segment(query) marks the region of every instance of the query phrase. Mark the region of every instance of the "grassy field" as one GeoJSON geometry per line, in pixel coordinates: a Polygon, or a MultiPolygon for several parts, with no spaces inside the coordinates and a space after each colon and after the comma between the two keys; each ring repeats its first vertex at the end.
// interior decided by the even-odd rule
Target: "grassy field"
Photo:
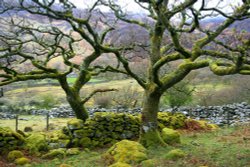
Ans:
{"type": "MultiPolygon", "coordinates": [[[[13,103],[26,102],[26,103],[31,100],[37,99],[37,100],[41,99],[45,96],[47,95],[51,96],[55,99],[62,103],[65,103],[65,93],[60,86],[36,86],[38,87],[34,87],[26,88],[28,87],[15,89],[5,92],[4,98],[7,99],[13,103]]],[[[125,87],[135,87],[140,93],[142,90],[139,86],[134,80],[128,79],[126,80],[119,80],[108,82],[100,82],[100,80],[94,80],[97,81],[92,84],[88,84],[83,87],[81,91],[81,93],[82,97],[86,96],[92,92],[93,90],[98,89],[112,88],[116,89],[121,90],[125,87]]],[[[89,101],[88,106],[92,106],[93,104],[93,99],[89,101]]]]}
{"type": "MultiPolygon", "coordinates": [[[[20,130],[24,130],[25,127],[30,127],[34,130],[33,131],[39,132],[37,131],[44,131],[46,128],[46,116],[42,116],[24,115],[19,115],[18,128],[20,130]]],[[[70,119],[70,118],[50,118],[49,120],[49,124],[50,128],[56,129],[60,129],[64,126],[66,126],[67,121],[71,120],[70,119]]],[[[8,120],[1,120],[0,123],[0,127],[9,127],[13,130],[15,130],[16,124],[15,119],[10,119],[8,120]]]]}
{"type": "MultiPolygon", "coordinates": [[[[5,93],[5,98],[23,97],[24,96],[26,95],[30,97],[30,96],[34,97],[33,96],[40,94],[46,93],[53,94],[56,96],[61,96],[65,94],[60,86],[42,86],[40,87],[21,88],[11,90],[5,93]]],[[[116,81],[97,83],[101,80],[95,80],[98,81],[98,82],[94,84],[88,84],[83,87],[82,92],[83,93],[87,91],[90,91],[98,88],[111,88],[120,89],[124,87],[125,86],[136,86],[139,90],[139,85],[134,81],[132,79],[128,79],[126,80],[118,80],[116,81]]]]}
{"type": "MultiPolygon", "coordinates": [[[[250,167],[250,141],[245,141],[244,137],[250,137],[250,125],[246,125],[237,127],[221,129],[219,131],[202,133],[188,132],[182,132],[182,144],[174,146],[161,147],[148,150],[149,158],[155,160],[155,167],[199,167],[203,166],[214,167],[250,167]],[[164,155],[169,151],[177,148],[182,149],[186,154],[185,158],[174,161],[164,159],[164,155]]],[[[62,159],[56,159],[48,161],[43,160],[35,158],[32,167],[53,167],[60,166],[60,164],[67,164],[73,167],[104,167],[109,166],[105,162],[100,156],[108,149],[100,149],[92,150],[89,152],[84,150],[78,155],[69,157],[62,159]]],[[[142,167],[137,165],[133,165],[133,167],[142,167]]]]}
{"type": "MultiPolygon", "coordinates": [[[[87,83],[95,83],[102,82],[105,80],[97,79],[94,78],[92,79],[87,83]]],[[[76,80],[76,78],[74,77],[68,77],[67,80],[69,84],[71,84],[75,82],[76,80]]]]}
{"type": "MultiPolygon", "coordinates": [[[[60,86],[36,86],[38,87],[33,87],[27,88],[29,87],[14,89],[9,91],[5,93],[5,98],[9,100],[14,102],[29,101],[33,99],[40,99],[45,96],[48,95],[53,96],[53,98],[63,103],[65,102],[65,94],[61,88],[60,86]]],[[[137,82],[131,79],[122,80],[118,80],[107,82],[99,82],[102,81],[97,79],[92,81],[94,83],[85,85],[82,90],[81,93],[83,97],[87,95],[91,92],[96,89],[109,88],[114,88],[119,90],[122,91],[127,87],[134,88],[139,92],[137,93],[142,93],[142,89],[138,84],[137,82]]],[[[195,85],[196,88],[193,97],[193,104],[195,105],[199,103],[199,98],[208,92],[212,92],[221,90],[226,88],[230,88],[230,86],[229,85],[219,84],[215,85],[208,83],[204,84],[195,85]]],[[[93,100],[88,103],[89,108],[93,105],[93,100]]],[[[71,79],[73,83],[74,78],[71,78],[71,79]]]]}

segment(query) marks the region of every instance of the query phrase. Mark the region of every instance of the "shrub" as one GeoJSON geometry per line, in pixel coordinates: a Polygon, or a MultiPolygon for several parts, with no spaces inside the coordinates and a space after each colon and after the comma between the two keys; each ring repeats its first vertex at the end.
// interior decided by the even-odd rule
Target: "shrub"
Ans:
{"type": "Polygon", "coordinates": [[[134,87],[130,86],[126,86],[121,89],[118,90],[120,91],[110,93],[109,95],[113,102],[115,106],[119,106],[117,105],[127,108],[134,108],[141,104],[142,98],[142,93],[138,91],[139,90],[134,87]]]}
{"type": "Polygon", "coordinates": [[[162,99],[163,99],[163,102],[165,105],[169,105],[171,107],[179,107],[181,106],[192,102],[192,94],[194,90],[194,87],[190,87],[192,86],[187,82],[182,81],[182,82],[179,83],[167,90],[162,99]]]}
{"type": "Polygon", "coordinates": [[[94,104],[99,107],[103,108],[107,108],[111,105],[112,99],[107,95],[102,94],[98,96],[95,96],[94,99],[94,104]]]}
{"type": "Polygon", "coordinates": [[[215,130],[219,128],[217,125],[213,124],[209,124],[205,121],[201,121],[201,120],[199,121],[191,119],[187,119],[186,121],[185,119],[185,129],[195,131],[213,130],[215,130]]]}
{"type": "Polygon", "coordinates": [[[40,101],[40,102],[38,106],[40,108],[50,109],[51,108],[58,104],[58,99],[57,101],[53,94],[48,93],[43,95],[42,95],[39,97],[40,101]]]}

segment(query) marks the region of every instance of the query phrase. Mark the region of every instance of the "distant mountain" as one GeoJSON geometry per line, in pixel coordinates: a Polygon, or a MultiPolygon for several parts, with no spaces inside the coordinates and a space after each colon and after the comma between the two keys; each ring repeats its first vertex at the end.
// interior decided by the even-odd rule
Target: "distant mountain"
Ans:
{"type": "MultiPolygon", "coordinates": [[[[236,28],[236,30],[247,30],[245,31],[250,32],[250,19],[244,19],[246,20],[238,21],[237,21],[230,26],[230,28],[236,28]]],[[[206,27],[216,27],[222,23],[224,20],[225,22],[225,18],[219,17],[215,17],[217,18],[213,18],[207,19],[202,21],[202,25],[206,27]]]]}

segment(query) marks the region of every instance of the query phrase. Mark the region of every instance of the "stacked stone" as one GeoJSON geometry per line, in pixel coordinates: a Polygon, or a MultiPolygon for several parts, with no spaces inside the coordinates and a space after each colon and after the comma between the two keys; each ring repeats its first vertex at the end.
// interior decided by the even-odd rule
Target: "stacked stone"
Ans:
{"type": "Polygon", "coordinates": [[[76,119],[73,120],[68,122],[68,128],[70,133],[73,138],[72,143],[73,146],[91,147],[100,146],[118,141],[123,139],[127,139],[138,138],[139,134],[140,123],[139,118],[138,116],[134,116],[127,114],[122,113],[118,114],[112,113],[95,113],[95,115],[84,123],[80,120],[76,119]]]}
{"type": "Polygon", "coordinates": [[[0,119],[15,119],[16,115],[15,114],[1,113],[0,114],[0,119]]]}
{"type": "Polygon", "coordinates": [[[195,108],[188,108],[182,107],[184,108],[179,108],[178,111],[186,115],[187,116],[198,120],[203,119],[207,120],[211,123],[216,124],[221,126],[229,124],[230,125],[234,125],[238,123],[250,122],[250,106],[245,102],[241,102],[243,103],[238,103],[225,105],[221,106],[210,106],[206,107],[202,106],[199,106],[195,108]]]}
{"type": "MultiPolygon", "coordinates": [[[[114,143],[121,140],[126,139],[134,139],[139,137],[140,127],[140,120],[139,115],[133,115],[124,113],[106,112],[97,112],[88,120],[85,123],[81,120],[77,119],[73,119],[67,123],[67,127],[64,128],[63,131],[64,134],[70,136],[71,142],[70,147],[76,147],[80,146],[89,148],[98,146],[102,146],[110,143],[114,143]]],[[[161,125],[159,128],[161,129],[166,127],[170,127],[176,129],[184,127],[186,118],[183,114],[160,113],[158,121],[159,121],[161,125]]]]}
{"type": "Polygon", "coordinates": [[[65,129],[61,129],[63,130],[54,131],[50,133],[47,133],[46,136],[46,141],[47,139],[49,149],[66,148],[70,147],[70,144],[72,137],[68,132],[66,128],[66,132],[65,129]]]}
{"type": "Polygon", "coordinates": [[[17,147],[22,145],[24,141],[24,140],[23,136],[18,133],[15,132],[10,129],[11,128],[5,127],[0,127],[0,152],[2,152],[6,150],[12,150],[17,148],[17,147]]]}
{"type": "MultiPolygon", "coordinates": [[[[229,124],[232,125],[239,123],[250,122],[250,105],[245,102],[241,102],[243,103],[238,103],[219,106],[199,106],[190,108],[186,107],[164,109],[160,110],[165,113],[165,112],[172,113],[178,112],[182,113],[187,116],[198,120],[203,119],[207,120],[211,123],[216,124],[221,126],[229,124]]],[[[44,115],[49,113],[51,118],[64,118],[75,117],[74,113],[69,105],[62,105],[62,106],[48,110],[43,109],[37,110],[33,109],[28,112],[34,115],[44,115]]],[[[88,109],[89,116],[92,117],[99,112],[103,113],[104,112],[108,113],[110,112],[120,114],[118,113],[123,113],[133,115],[137,115],[141,113],[141,108],[127,109],[120,106],[116,106],[118,107],[110,109],[100,108],[94,108],[88,109]]],[[[0,119],[14,119],[15,115],[7,112],[0,112],[0,119]]],[[[1,106],[0,110],[1,111],[1,106]]]]}
{"type": "Polygon", "coordinates": [[[174,129],[179,129],[184,127],[185,125],[185,121],[187,118],[186,116],[180,113],[177,113],[173,114],[175,113],[165,112],[159,112],[158,115],[158,120],[159,128],[162,129],[166,127],[174,129]]]}

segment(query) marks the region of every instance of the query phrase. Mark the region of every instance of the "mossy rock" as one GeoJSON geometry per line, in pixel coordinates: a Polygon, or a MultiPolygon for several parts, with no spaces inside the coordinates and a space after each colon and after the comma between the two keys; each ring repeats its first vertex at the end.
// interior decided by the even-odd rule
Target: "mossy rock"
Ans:
{"type": "Polygon", "coordinates": [[[173,160],[177,160],[181,158],[183,158],[187,155],[181,150],[179,149],[175,149],[170,151],[163,157],[166,159],[173,160]]]}
{"type": "Polygon", "coordinates": [[[208,124],[208,128],[211,130],[218,130],[219,128],[219,126],[215,124],[208,124]]]}
{"type": "Polygon", "coordinates": [[[16,132],[15,132],[8,127],[0,127],[0,136],[5,137],[13,137],[18,140],[24,141],[24,140],[23,136],[16,132]]]}
{"type": "Polygon", "coordinates": [[[18,165],[22,166],[23,165],[29,164],[31,162],[30,159],[23,157],[21,158],[19,158],[15,160],[15,164],[18,165]]]}
{"type": "Polygon", "coordinates": [[[180,138],[180,133],[178,131],[168,128],[164,128],[162,131],[162,138],[166,143],[171,145],[172,144],[181,143],[180,138]]]}
{"type": "Polygon", "coordinates": [[[72,130],[76,130],[81,129],[83,128],[84,124],[83,120],[79,119],[73,119],[69,121],[68,120],[67,125],[68,129],[72,130]]]}
{"type": "Polygon", "coordinates": [[[49,146],[48,145],[48,141],[47,143],[46,138],[44,134],[40,133],[35,133],[31,134],[27,139],[26,137],[25,144],[25,148],[29,150],[31,154],[32,153],[39,155],[39,152],[42,151],[47,151],[49,146]]]}
{"type": "Polygon", "coordinates": [[[118,162],[109,166],[107,167],[132,167],[132,166],[126,163],[122,162],[118,162]]]}
{"type": "Polygon", "coordinates": [[[66,149],[62,148],[60,148],[58,149],[50,150],[47,154],[43,155],[42,158],[47,159],[62,158],[64,158],[66,155],[66,149]]]}
{"type": "Polygon", "coordinates": [[[168,127],[173,129],[177,129],[185,127],[185,121],[187,118],[184,114],[178,113],[174,113],[174,114],[167,112],[159,112],[158,114],[158,118],[157,118],[160,125],[159,128],[168,127]]]}
{"type": "Polygon", "coordinates": [[[92,148],[93,147],[91,139],[87,137],[83,137],[85,138],[81,138],[79,141],[79,145],[85,148],[92,148]]]}
{"type": "Polygon", "coordinates": [[[196,121],[200,124],[200,126],[203,128],[201,129],[208,130],[210,129],[207,121],[202,120],[198,120],[200,121],[196,121]]]}
{"type": "Polygon", "coordinates": [[[83,129],[78,129],[80,130],[74,130],[73,135],[73,137],[78,138],[88,137],[89,135],[88,131],[87,131],[83,129]]]}
{"type": "Polygon", "coordinates": [[[58,143],[61,148],[67,148],[70,144],[70,140],[59,140],[58,143]]]}
{"type": "Polygon", "coordinates": [[[59,130],[47,133],[46,136],[48,140],[53,140],[51,141],[55,140],[64,139],[66,140],[67,139],[71,139],[71,136],[69,134],[65,134],[63,129],[61,130],[59,130]]]}
{"type": "Polygon", "coordinates": [[[17,150],[12,150],[14,151],[10,151],[7,156],[8,161],[13,162],[17,159],[20,158],[24,157],[24,155],[21,151],[17,150]]]}
{"type": "Polygon", "coordinates": [[[8,127],[0,127],[0,154],[8,152],[11,150],[17,149],[18,147],[23,145],[24,141],[24,137],[18,133],[16,132],[15,132],[8,127]]]}
{"type": "Polygon", "coordinates": [[[123,141],[118,142],[111,147],[107,152],[106,154],[108,154],[112,156],[115,162],[121,162],[131,164],[139,163],[142,161],[147,159],[147,151],[140,143],[133,141],[125,140],[121,140],[123,141]]]}
{"type": "Polygon", "coordinates": [[[77,155],[81,153],[80,149],[78,148],[71,148],[66,150],[66,155],[77,155]]]}
{"type": "Polygon", "coordinates": [[[26,132],[32,132],[33,130],[33,128],[28,126],[26,126],[23,131],[26,132]]]}

